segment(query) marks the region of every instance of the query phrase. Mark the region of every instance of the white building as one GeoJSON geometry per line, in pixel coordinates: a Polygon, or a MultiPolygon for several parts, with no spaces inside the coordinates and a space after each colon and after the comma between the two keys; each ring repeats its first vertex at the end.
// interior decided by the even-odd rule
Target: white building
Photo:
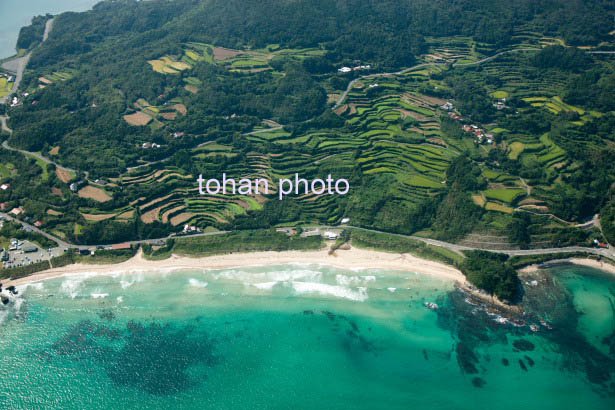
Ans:
{"type": "Polygon", "coordinates": [[[353,70],[349,67],[344,66],[344,67],[339,68],[338,71],[339,72],[343,73],[347,73],[352,71],[353,70]]]}
{"type": "Polygon", "coordinates": [[[337,233],[329,231],[326,231],[324,234],[325,239],[330,240],[335,240],[337,239],[339,235],[337,233]]]}

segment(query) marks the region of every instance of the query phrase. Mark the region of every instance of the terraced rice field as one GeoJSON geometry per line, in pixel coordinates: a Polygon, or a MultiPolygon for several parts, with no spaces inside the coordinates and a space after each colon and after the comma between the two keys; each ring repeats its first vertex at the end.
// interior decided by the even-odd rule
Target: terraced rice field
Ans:
{"type": "MultiPolygon", "coordinates": [[[[446,186],[446,171],[452,159],[465,150],[477,150],[472,139],[452,140],[442,133],[440,127],[441,105],[447,101],[430,95],[439,95],[436,90],[447,90],[449,86],[433,74],[441,72],[442,66],[430,66],[397,75],[363,78],[357,82],[337,112],[345,121],[346,127],[334,130],[310,129],[292,134],[282,129],[261,132],[244,136],[253,144],[249,153],[234,152],[231,146],[210,142],[191,151],[193,165],[206,175],[213,161],[226,161],[228,177],[262,178],[268,181],[270,198],[276,194],[274,182],[281,178],[293,178],[296,172],[306,179],[320,177],[329,172],[339,176],[349,176],[356,172],[367,178],[386,182],[386,188],[402,206],[412,207],[440,193],[446,186]],[[237,154],[245,156],[245,161],[236,161],[237,154]]],[[[161,222],[179,226],[185,223],[196,225],[204,229],[223,229],[238,216],[262,208],[266,199],[265,195],[199,195],[194,176],[166,163],[141,167],[122,175],[121,181],[126,190],[139,189],[138,199],[127,208],[113,210],[116,219],[132,218],[137,207],[143,223],[161,222]]],[[[202,83],[188,71],[201,60],[237,71],[273,70],[268,61],[279,55],[291,55],[298,58],[322,54],[320,49],[283,50],[274,44],[259,50],[232,50],[201,43],[185,43],[182,55],[162,57],[150,63],[157,72],[174,75],[184,70],[182,87],[190,93],[197,93],[202,83]]],[[[566,104],[560,99],[565,79],[557,76],[528,78],[516,68],[524,65],[514,63],[515,58],[530,58],[521,53],[505,55],[481,64],[481,70],[467,70],[468,79],[475,75],[478,83],[486,75],[501,79],[500,83],[487,90],[493,99],[520,97],[527,101],[529,110],[543,108],[551,112],[574,111],[581,116],[596,115],[566,104]]],[[[500,134],[507,145],[509,159],[524,162],[538,161],[554,173],[565,173],[569,164],[566,152],[547,135],[515,134],[492,123],[490,132],[500,134]]],[[[528,193],[519,178],[481,164],[482,175],[490,188],[474,194],[470,200],[489,211],[512,214],[514,204],[528,193]]],[[[474,62],[492,53],[490,47],[460,36],[436,43],[428,39],[432,61],[474,62]]],[[[301,207],[301,213],[290,224],[304,222],[338,223],[345,208],[335,196],[302,194],[293,198],[301,207]]],[[[134,121],[173,121],[189,109],[180,101],[169,101],[166,106],[154,107],[144,100],[137,100],[135,108],[150,119],[136,116],[134,121]]],[[[521,30],[514,34],[519,43],[539,47],[540,37],[529,31],[521,30]]],[[[340,90],[328,90],[332,103],[340,96],[340,90]]],[[[109,212],[84,212],[90,216],[109,212]]]]}
{"type": "Polygon", "coordinates": [[[13,86],[13,82],[8,82],[8,79],[4,77],[0,77],[0,97],[3,97],[7,95],[11,92],[13,86]]]}
{"type": "Polygon", "coordinates": [[[80,190],[79,189],[78,195],[82,198],[88,198],[98,202],[104,202],[108,201],[112,199],[106,192],[99,188],[88,185],[80,190]]]}
{"type": "Polygon", "coordinates": [[[75,176],[75,174],[67,171],[65,169],[57,168],[56,169],[56,175],[62,182],[67,183],[72,180],[75,176]]]}
{"type": "Polygon", "coordinates": [[[131,125],[138,126],[144,126],[148,124],[152,121],[152,117],[149,115],[143,112],[140,111],[132,114],[124,115],[124,120],[131,125]]]}
{"type": "Polygon", "coordinates": [[[524,195],[525,191],[518,189],[488,189],[483,192],[486,198],[492,200],[497,200],[502,202],[511,204],[515,202],[519,197],[524,195]]]}

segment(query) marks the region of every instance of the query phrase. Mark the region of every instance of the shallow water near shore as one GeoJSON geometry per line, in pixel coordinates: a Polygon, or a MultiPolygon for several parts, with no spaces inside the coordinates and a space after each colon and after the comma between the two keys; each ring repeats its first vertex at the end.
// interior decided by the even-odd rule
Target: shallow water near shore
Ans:
{"type": "Polygon", "coordinates": [[[29,25],[33,16],[44,15],[48,13],[55,15],[66,11],[86,11],[101,0],[2,0],[0,3],[0,59],[10,57],[16,53],[15,48],[20,29],[24,26],[29,25]]]}
{"type": "Polygon", "coordinates": [[[497,323],[487,311],[464,301],[467,296],[454,289],[452,282],[413,273],[376,270],[346,271],[313,265],[283,266],[205,271],[135,273],[104,276],[69,276],[20,287],[20,294],[0,315],[0,392],[0,407],[7,409],[324,409],[493,409],[562,409],[575,408],[612,409],[615,401],[611,362],[615,356],[608,348],[609,328],[613,315],[615,278],[566,267],[552,270],[557,283],[549,290],[572,306],[565,323],[549,317],[555,329],[532,332],[529,328],[497,323]],[[602,361],[609,380],[587,371],[589,361],[602,361]],[[424,307],[426,301],[439,304],[437,312],[424,307]]]}

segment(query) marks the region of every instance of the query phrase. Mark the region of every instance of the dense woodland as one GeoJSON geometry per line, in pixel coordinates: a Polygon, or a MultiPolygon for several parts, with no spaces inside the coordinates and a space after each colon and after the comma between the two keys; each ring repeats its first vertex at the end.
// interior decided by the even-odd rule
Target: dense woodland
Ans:
{"type": "Polygon", "coordinates": [[[41,42],[43,38],[44,33],[47,20],[52,17],[49,15],[45,16],[37,16],[33,18],[31,23],[29,26],[25,26],[21,28],[19,33],[18,40],[16,45],[17,49],[23,49],[27,50],[32,48],[41,42]]]}
{"type": "MultiPolygon", "coordinates": [[[[577,223],[599,213],[605,221],[614,221],[613,200],[609,193],[615,172],[613,145],[615,125],[615,70],[611,61],[576,48],[552,45],[530,55],[504,56],[501,61],[519,68],[520,77],[533,81],[548,76],[555,78],[564,102],[605,114],[580,122],[576,112],[554,114],[516,97],[508,98],[509,111],[496,110],[492,91],[504,86],[505,79],[485,72],[480,65],[451,69],[429,74],[441,87],[422,85],[419,92],[434,98],[452,99],[468,123],[496,124],[507,131],[497,135],[494,149],[483,150],[463,142],[468,139],[457,121],[441,112],[438,122],[446,143],[455,143],[456,157],[447,159],[442,186],[430,190],[421,200],[410,200],[404,185],[393,173],[366,173],[359,160],[371,149],[365,144],[347,149],[350,164],[310,162],[318,148],[305,143],[256,142],[245,135],[267,119],[283,125],[285,132],[298,139],[313,131],[335,136],[358,135],[365,130],[333,112],[327,95],[339,95],[358,74],[338,75],[337,67],[370,64],[374,73],[394,71],[413,66],[425,52],[454,36],[464,36],[487,55],[512,47],[517,31],[532,31],[561,39],[568,45],[610,47],[614,10],[610,1],[505,0],[417,0],[411,1],[315,0],[185,0],[140,2],[124,0],[100,3],[90,12],[58,15],[48,41],[34,51],[21,88],[35,91],[21,107],[10,109],[11,146],[46,153],[59,146],[54,161],[89,174],[89,179],[117,178],[146,161],[161,161],[186,175],[218,175],[229,170],[237,174],[255,155],[272,154],[310,165],[305,178],[331,173],[349,180],[353,188],[349,196],[326,198],[331,214],[320,216],[298,199],[271,200],[228,219],[206,223],[216,229],[253,229],[300,222],[326,223],[347,215],[355,225],[406,234],[419,232],[448,241],[460,240],[477,229],[497,225],[514,246],[534,246],[533,237],[547,233],[553,245],[586,244],[592,233],[547,224],[544,217],[523,213],[496,216],[473,201],[472,194],[490,188],[484,169],[497,170],[537,186],[536,195],[559,218],[577,223]],[[191,41],[244,50],[315,48],[319,53],[307,56],[277,55],[268,62],[268,70],[240,71],[202,60],[188,71],[166,76],[153,70],[148,61],[167,55],[180,56],[191,41]],[[564,176],[539,164],[533,156],[521,162],[512,158],[505,140],[519,136],[537,138],[546,132],[574,163],[564,176]],[[175,98],[180,98],[190,109],[165,127],[129,125],[122,116],[135,111],[134,103],[141,98],[158,107],[175,98]],[[206,144],[230,146],[229,155],[194,156],[195,147],[206,144]],[[59,72],[70,74],[69,78],[39,89],[39,77],[59,72]],[[185,91],[187,80],[198,84],[198,94],[185,91]],[[159,143],[160,149],[144,151],[143,143],[159,143]],[[171,136],[176,130],[186,134],[181,139],[171,136]]],[[[120,184],[108,189],[113,198],[101,203],[75,195],[57,178],[54,166],[42,166],[21,155],[0,151],[4,163],[11,163],[19,172],[7,177],[15,188],[0,195],[11,206],[23,205],[32,219],[45,219],[47,227],[79,243],[112,243],[129,239],[162,237],[180,228],[158,221],[144,224],[140,208],[128,220],[85,221],[83,209],[102,213],[124,208],[140,198],[154,198],[166,195],[165,186],[120,184]],[[50,206],[62,211],[62,217],[50,217],[46,212],[50,206]]],[[[399,120],[396,144],[427,144],[425,136],[411,132],[421,121],[407,117],[399,120]]],[[[20,33],[19,48],[30,48],[39,42],[46,18],[40,17],[20,33]]],[[[391,88],[376,87],[365,92],[370,99],[386,98],[391,88]]],[[[193,180],[177,180],[175,188],[187,190],[194,188],[193,180]]],[[[494,284],[490,289],[505,298],[516,296],[494,284]]],[[[606,235],[613,241],[615,228],[603,224],[606,235]]],[[[401,85],[413,86],[411,78],[401,85]]]]}
{"type": "Polygon", "coordinates": [[[483,251],[469,251],[460,266],[460,268],[470,283],[490,294],[497,296],[500,300],[514,303],[519,301],[522,294],[522,288],[521,283],[514,268],[507,262],[508,256],[506,255],[483,251]]]}

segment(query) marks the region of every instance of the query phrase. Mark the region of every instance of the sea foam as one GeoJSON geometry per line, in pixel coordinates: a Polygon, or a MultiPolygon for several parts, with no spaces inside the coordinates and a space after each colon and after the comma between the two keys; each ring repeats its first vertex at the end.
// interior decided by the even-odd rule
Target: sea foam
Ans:
{"type": "Polygon", "coordinates": [[[368,299],[367,288],[363,287],[357,287],[356,290],[343,286],[332,285],[319,283],[292,281],[291,285],[296,294],[318,294],[328,296],[333,296],[339,298],[343,298],[355,301],[364,301],[368,299]]]}
{"type": "Polygon", "coordinates": [[[190,278],[189,281],[188,280],[190,286],[200,288],[204,288],[208,286],[208,283],[192,278],[190,278]]]}
{"type": "Polygon", "coordinates": [[[80,288],[82,287],[82,283],[85,278],[80,278],[76,279],[66,279],[62,282],[60,287],[60,291],[69,295],[70,295],[73,300],[79,293],[80,288]]]}

